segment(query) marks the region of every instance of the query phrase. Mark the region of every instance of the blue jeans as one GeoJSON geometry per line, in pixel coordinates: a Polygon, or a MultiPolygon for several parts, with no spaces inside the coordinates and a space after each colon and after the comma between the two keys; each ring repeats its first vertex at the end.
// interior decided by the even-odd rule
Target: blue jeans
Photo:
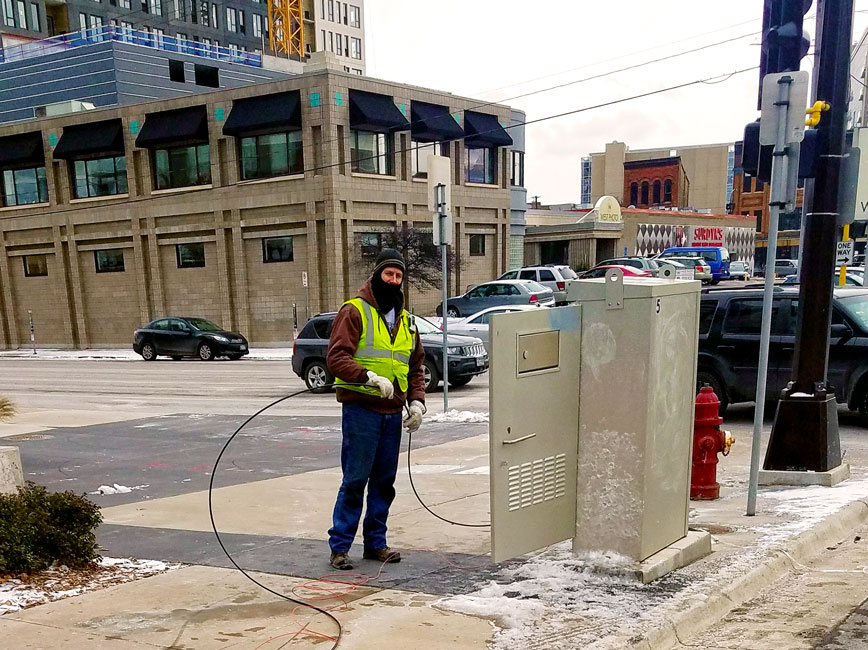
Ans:
{"type": "Polygon", "coordinates": [[[380,414],[354,404],[342,404],[342,446],[341,461],[343,476],[333,513],[333,525],[329,532],[329,546],[333,552],[349,552],[359,524],[363,503],[365,487],[367,486],[367,499],[366,512],[363,524],[363,538],[364,548],[374,550],[386,547],[386,523],[390,506],[395,496],[394,484],[396,476],[400,449],[402,420],[401,413],[389,414],[380,414]]]}

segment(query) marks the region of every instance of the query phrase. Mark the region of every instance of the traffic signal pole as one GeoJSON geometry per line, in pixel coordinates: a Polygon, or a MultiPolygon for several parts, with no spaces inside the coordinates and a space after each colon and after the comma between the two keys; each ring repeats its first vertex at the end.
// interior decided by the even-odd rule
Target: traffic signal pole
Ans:
{"type": "Polygon", "coordinates": [[[810,193],[810,210],[806,211],[800,276],[799,309],[792,380],[782,394],[765,457],[764,470],[830,471],[841,464],[835,388],[826,383],[834,268],[836,252],[839,178],[844,152],[849,86],[849,62],[852,31],[853,0],[819,0],[817,12],[817,37],[815,49],[814,84],[814,99],[829,102],[830,108],[818,126],[818,155],[817,172],[810,193]]]}

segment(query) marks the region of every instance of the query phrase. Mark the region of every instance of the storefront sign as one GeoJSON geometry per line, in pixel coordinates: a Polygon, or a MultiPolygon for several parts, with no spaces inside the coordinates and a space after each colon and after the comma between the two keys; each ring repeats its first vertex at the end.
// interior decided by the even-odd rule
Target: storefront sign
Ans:
{"type": "Polygon", "coordinates": [[[720,227],[706,227],[694,226],[692,229],[692,235],[691,246],[724,246],[724,228],[720,227]]]}
{"type": "Polygon", "coordinates": [[[622,223],[621,207],[617,200],[611,196],[603,196],[597,202],[594,209],[597,222],[606,223],[622,223]]]}

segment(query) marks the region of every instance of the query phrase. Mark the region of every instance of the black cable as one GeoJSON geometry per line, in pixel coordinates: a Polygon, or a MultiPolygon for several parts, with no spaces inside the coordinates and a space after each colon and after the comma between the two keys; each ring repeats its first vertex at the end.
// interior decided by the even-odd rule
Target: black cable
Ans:
{"type": "MultiPolygon", "coordinates": [[[[331,650],[338,648],[342,635],[342,626],[338,618],[325,609],[289,596],[267,586],[257,580],[238,564],[224,544],[216,525],[214,517],[212,496],[217,469],[224,454],[237,435],[254,419],[267,410],[286,400],[302,394],[335,387],[335,384],[327,384],[322,386],[300,390],[282,397],[270,403],[247,418],[233,433],[226,441],[220,451],[214,463],[209,482],[208,493],[208,509],[211,526],[220,547],[233,566],[252,582],[266,591],[278,597],[301,606],[307,607],[332,619],[338,627],[338,635],[331,650]]],[[[424,508],[431,514],[442,521],[455,525],[471,527],[487,527],[491,524],[464,524],[455,522],[445,518],[432,511],[421,499],[413,483],[410,460],[410,448],[412,441],[412,433],[408,432],[408,473],[414,494],[424,508]]],[[[344,383],[343,386],[365,386],[365,383],[344,383]]],[[[405,408],[409,415],[409,409],[405,403],[405,408]]]]}

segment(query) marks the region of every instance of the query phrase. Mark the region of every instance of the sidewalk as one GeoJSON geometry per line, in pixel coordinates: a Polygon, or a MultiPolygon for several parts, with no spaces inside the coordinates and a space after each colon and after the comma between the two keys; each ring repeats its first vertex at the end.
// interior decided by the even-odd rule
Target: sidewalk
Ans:
{"type": "MultiPolygon", "coordinates": [[[[646,586],[600,568],[620,564],[617,557],[573,558],[567,541],[516,562],[493,567],[486,560],[487,529],[459,529],[430,517],[415,500],[407,482],[406,458],[403,454],[390,543],[406,557],[400,564],[383,566],[360,560],[355,570],[372,578],[367,585],[350,590],[342,599],[328,599],[318,578],[328,573],[323,527],[330,512],[336,467],[221,489],[215,497],[220,528],[251,549],[256,534],[259,546],[248,554],[238,553],[243,565],[255,570],[258,556],[273,564],[283,558],[293,567],[255,575],[273,589],[331,608],[344,627],[339,648],[430,648],[565,649],[670,648],[708,626],[787,572],[794,565],[822,552],[868,521],[868,437],[858,428],[846,427],[841,441],[852,478],[833,488],[760,488],[756,517],[745,517],[751,427],[742,415],[735,424],[724,424],[738,438],[731,454],[719,464],[722,499],[691,503],[690,526],[710,531],[714,539],[712,555],[646,586]]],[[[290,604],[247,581],[238,571],[209,560],[153,577],[1,616],[0,634],[16,639],[16,649],[93,647],[110,649],[177,648],[208,650],[216,648],[277,649],[295,635],[308,619],[290,604]]],[[[463,522],[487,519],[487,434],[412,451],[414,481],[428,505],[463,522]]],[[[106,525],[122,531],[125,525],[158,537],[170,534],[208,536],[207,511],[202,513],[203,492],[105,509],[106,525]]],[[[335,624],[320,614],[286,648],[330,648],[333,642],[307,635],[310,629],[331,637],[337,633],[335,624]]],[[[324,579],[351,581],[358,576],[343,575],[324,579]]]]}

